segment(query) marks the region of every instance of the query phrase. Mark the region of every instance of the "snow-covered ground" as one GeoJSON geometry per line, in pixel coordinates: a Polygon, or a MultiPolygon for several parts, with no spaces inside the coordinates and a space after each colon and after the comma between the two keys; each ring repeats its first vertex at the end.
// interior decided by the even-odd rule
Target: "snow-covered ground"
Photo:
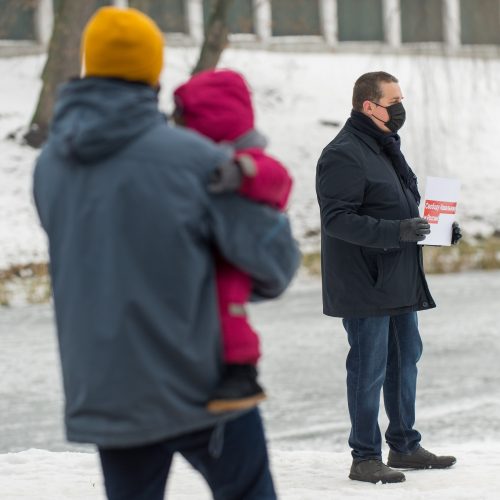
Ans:
{"type": "MultiPolygon", "coordinates": [[[[262,407],[268,433],[274,474],[281,498],[293,500],[346,498],[361,499],[491,500],[499,498],[500,434],[499,310],[500,272],[431,277],[430,281],[439,307],[420,316],[425,351],[420,366],[417,424],[424,437],[423,444],[434,451],[457,454],[458,464],[449,471],[408,471],[406,483],[386,486],[355,483],[347,479],[350,457],[346,442],[349,428],[345,391],[345,362],[347,343],[339,321],[322,316],[319,281],[301,276],[282,300],[253,307],[252,312],[263,339],[262,380],[271,397],[262,407]]],[[[322,124],[326,121],[343,123],[348,116],[353,81],[364,72],[382,69],[399,76],[409,119],[401,132],[405,155],[421,179],[422,191],[426,175],[458,177],[464,185],[458,213],[466,233],[489,232],[500,228],[500,173],[496,151],[500,127],[497,114],[500,108],[500,60],[373,55],[275,53],[245,50],[226,50],[221,65],[242,70],[254,91],[258,126],[271,140],[270,151],[288,164],[296,180],[290,213],[303,250],[317,249],[319,220],[314,187],[315,164],[321,150],[338,131],[338,127],[322,124]]],[[[104,498],[96,454],[91,447],[71,445],[65,442],[62,425],[62,394],[52,312],[49,305],[0,309],[0,499],[44,500],[104,498]]],[[[43,55],[0,59],[0,267],[47,259],[45,238],[38,225],[30,196],[32,167],[38,153],[5,137],[28,123],[39,92],[43,55]]],[[[187,78],[197,54],[193,49],[167,49],[161,104],[164,110],[170,111],[172,89],[187,78]]],[[[170,498],[203,500],[210,497],[202,481],[182,460],[177,460],[169,484],[170,498]]],[[[387,423],[382,411],[381,427],[387,423]]]]}
{"type": "MultiPolygon", "coordinates": [[[[460,464],[449,470],[412,471],[406,472],[406,482],[392,485],[375,485],[350,481],[346,476],[351,462],[347,453],[275,451],[271,452],[271,462],[279,498],[285,500],[326,500],[347,499],[352,500],[494,500],[498,500],[500,458],[497,446],[483,443],[470,443],[453,448],[460,458],[460,464]]],[[[14,454],[0,455],[0,497],[4,500],[105,500],[105,496],[100,473],[98,458],[95,454],[81,453],[57,453],[35,449],[14,454]]],[[[209,500],[212,496],[201,478],[182,458],[175,458],[165,497],[175,500],[209,500]]],[[[446,452],[446,448],[437,451],[446,452]]]]}
{"type": "MultiPolygon", "coordinates": [[[[225,50],[221,64],[244,72],[254,92],[257,114],[257,124],[270,138],[270,152],[283,159],[290,168],[296,180],[290,211],[297,235],[305,251],[317,249],[319,221],[314,184],[315,164],[322,149],[338,131],[338,127],[326,126],[323,121],[344,123],[349,114],[353,82],[363,72],[383,69],[398,76],[405,96],[408,120],[401,132],[405,156],[419,176],[423,191],[427,175],[461,178],[463,191],[458,214],[466,231],[470,233],[487,232],[500,228],[500,174],[497,147],[500,125],[498,114],[500,107],[500,60],[369,54],[360,55],[327,53],[283,53],[248,50],[225,50]]],[[[39,76],[44,64],[44,56],[0,59],[0,227],[0,270],[11,264],[46,260],[46,244],[33,211],[30,196],[32,167],[38,152],[5,139],[6,135],[27,124],[34,109],[40,86],[39,76]]],[[[167,48],[161,104],[166,112],[172,109],[171,95],[174,88],[187,78],[197,56],[197,50],[184,48],[167,48]]]]}
{"type": "MultiPolygon", "coordinates": [[[[319,280],[300,276],[282,300],[252,306],[251,312],[254,322],[262,335],[264,356],[261,365],[262,381],[271,397],[262,406],[270,447],[274,475],[281,498],[287,500],[356,499],[497,500],[500,489],[500,372],[497,367],[500,356],[498,298],[500,294],[500,272],[430,276],[430,285],[438,305],[437,309],[420,314],[420,323],[425,352],[419,365],[419,388],[417,396],[417,427],[423,436],[423,445],[434,451],[457,455],[457,465],[450,470],[410,471],[404,484],[377,486],[349,481],[347,477],[350,461],[347,439],[349,427],[345,390],[345,362],[348,346],[340,321],[322,316],[319,280]]],[[[97,459],[92,448],[65,442],[62,424],[62,395],[52,310],[47,305],[0,308],[0,499],[40,500],[104,498],[97,459]]],[[[175,464],[169,484],[170,498],[206,500],[209,496],[201,479],[180,458],[175,464]]],[[[381,409],[380,423],[383,431],[388,421],[381,409]]]]}

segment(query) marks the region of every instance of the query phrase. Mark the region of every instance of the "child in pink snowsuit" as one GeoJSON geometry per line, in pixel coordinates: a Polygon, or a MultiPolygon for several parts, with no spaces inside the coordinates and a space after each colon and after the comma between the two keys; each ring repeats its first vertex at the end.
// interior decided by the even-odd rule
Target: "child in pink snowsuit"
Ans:
{"type": "MultiPolygon", "coordinates": [[[[218,143],[225,143],[233,149],[236,162],[241,171],[242,179],[238,192],[249,199],[270,205],[278,210],[284,210],[291,190],[292,180],[284,166],[278,161],[265,153],[266,139],[254,127],[254,115],[249,88],[241,75],[231,70],[208,70],[195,75],[186,83],[177,88],[174,93],[176,108],[174,115],[177,122],[206,136],[218,143]]],[[[225,261],[222,257],[217,257],[216,275],[219,309],[221,321],[225,370],[221,381],[208,404],[208,410],[215,412],[247,408],[255,405],[266,396],[258,383],[256,365],[260,357],[259,338],[249,323],[244,306],[249,301],[252,289],[252,282],[249,276],[225,261]]]]}

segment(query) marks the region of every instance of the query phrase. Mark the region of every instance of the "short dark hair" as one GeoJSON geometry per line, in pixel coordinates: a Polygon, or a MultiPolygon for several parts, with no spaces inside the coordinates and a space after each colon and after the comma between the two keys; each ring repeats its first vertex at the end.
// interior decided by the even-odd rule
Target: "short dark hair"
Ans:
{"type": "Polygon", "coordinates": [[[358,78],[354,85],[352,101],[353,110],[362,111],[363,106],[363,102],[367,100],[377,102],[382,96],[382,92],[380,88],[380,82],[391,82],[398,83],[398,79],[391,74],[381,71],[376,72],[372,72],[364,74],[358,78]]]}

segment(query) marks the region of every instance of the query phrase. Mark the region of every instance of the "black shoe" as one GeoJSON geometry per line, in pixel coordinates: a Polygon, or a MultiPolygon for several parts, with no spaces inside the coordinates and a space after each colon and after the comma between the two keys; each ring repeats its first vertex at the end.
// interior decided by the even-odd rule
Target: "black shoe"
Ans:
{"type": "Polygon", "coordinates": [[[248,409],[253,407],[266,398],[263,388],[257,383],[257,368],[253,365],[247,365],[227,364],[222,379],[209,400],[206,408],[213,413],[218,413],[227,411],[248,409]]]}
{"type": "Polygon", "coordinates": [[[436,468],[441,469],[453,466],[456,462],[456,458],[452,456],[437,456],[433,454],[421,447],[419,447],[416,451],[410,454],[404,454],[396,452],[392,450],[389,451],[388,460],[388,465],[395,468],[414,469],[427,469],[436,468]]]}
{"type": "Polygon", "coordinates": [[[355,459],[352,464],[349,476],[350,480],[355,480],[369,482],[375,484],[379,482],[386,483],[396,483],[405,481],[405,475],[398,471],[393,470],[386,465],[381,460],[375,459],[363,460],[355,459]]]}

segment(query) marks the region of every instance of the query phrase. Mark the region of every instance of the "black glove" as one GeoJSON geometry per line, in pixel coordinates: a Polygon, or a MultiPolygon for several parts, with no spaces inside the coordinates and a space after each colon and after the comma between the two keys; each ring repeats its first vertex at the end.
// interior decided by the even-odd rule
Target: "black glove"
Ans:
{"type": "Polygon", "coordinates": [[[430,225],[426,219],[418,217],[419,218],[408,219],[400,221],[400,241],[407,242],[414,242],[423,241],[430,232],[430,225]]]}
{"type": "Polygon", "coordinates": [[[454,245],[458,244],[459,240],[462,238],[462,234],[461,229],[458,223],[454,222],[452,226],[452,235],[451,244],[454,245]]]}
{"type": "Polygon", "coordinates": [[[236,192],[241,186],[243,178],[243,173],[239,164],[233,160],[229,160],[228,162],[218,167],[212,174],[209,180],[208,188],[209,192],[216,194],[227,192],[236,192]]]}

